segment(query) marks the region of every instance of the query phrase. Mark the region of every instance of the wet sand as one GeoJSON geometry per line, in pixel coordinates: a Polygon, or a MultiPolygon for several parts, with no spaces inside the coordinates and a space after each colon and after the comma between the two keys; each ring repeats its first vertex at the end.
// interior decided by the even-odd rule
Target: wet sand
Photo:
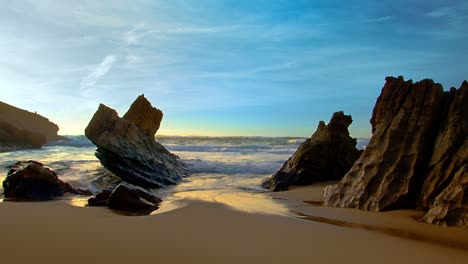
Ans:
{"type": "Polygon", "coordinates": [[[185,200],[185,206],[148,216],[123,216],[104,208],[87,208],[72,206],[64,201],[42,202],[0,202],[0,223],[2,227],[0,245],[2,263],[288,263],[468,263],[468,229],[458,228],[446,228],[420,223],[413,218],[421,213],[413,211],[401,211],[382,213],[370,213],[357,210],[330,208],[315,206],[300,201],[317,201],[322,187],[312,186],[281,193],[269,194],[288,206],[293,216],[272,215],[243,212],[219,203],[185,200]],[[392,232],[380,231],[388,229],[392,232]]]}

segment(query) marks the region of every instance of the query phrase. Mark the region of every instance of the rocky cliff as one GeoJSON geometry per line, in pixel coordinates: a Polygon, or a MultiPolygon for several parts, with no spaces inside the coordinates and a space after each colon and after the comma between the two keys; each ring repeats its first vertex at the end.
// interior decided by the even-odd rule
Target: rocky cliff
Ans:
{"type": "Polygon", "coordinates": [[[178,182],[181,178],[187,174],[183,164],[176,156],[165,149],[162,145],[155,141],[154,132],[156,132],[162,117],[161,111],[151,106],[144,96],[139,96],[130,108],[126,114],[127,118],[120,118],[115,110],[101,104],[85,130],[85,135],[97,146],[96,155],[100,160],[102,165],[126,182],[146,188],[161,188],[178,182]]]}
{"type": "Polygon", "coordinates": [[[402,208],[421,208],[425,210],[441,206],[433,216],[437,214],[437,220],[428,216],[423,219],[428,222],[453,225],[454,221],[445,221],[443,217],[457,218],[456,224],[468,224],[466,220],[467,187],[466,170],[467,159],[466,142],[467,131],[466,126],[467,85],[465,81],[460,89],[444,92],[442,86],[428,79],[415,83],[410,80],[405,82],[403,77],[396,78],[388,77],[376,104],[371,120],[373,135],[366,149],[342,180],[336,185],[327,186],[324,191],[323,200],[325,205],[332,206],[360,208],[365,210],[378,211],[402,208]],[[457,212],[455,217],[450,212],[457,212]]]}
{"type": "Polygon", "coordinates": [[[308,185],[320,181],[340,180],[351,167],[360,154],[356,147],[357,140],[349,136],[348,127],[352,124],[352,119],[350,115],[346,115],[342,112],[335,112],[327,126],[323,121],[320,121],[316,131],[312,136],[299,146],[298,150],[287,160],[279,171],[262,183],[263,187],[276,191],[282,191],[287,190],[290,185],[308,185]]]}
{"type": "Polygon", "coordinates": [[[59,127],[48,119],[42,116],[10,105],[2,102],[0,102],[0,121],[8,123],[18,129],[23,130],[27,130],[32,132],[39,133],[45,136],[47,141],[51,141],[63,139],[64,138],[56,134],[58,133],[59,127]]]}
{"type": "Polygon", "coordinates": [[[33,132],[26,130],[19,129],[9,123],[0,121],[0,152],[12,151],[17,149],[40,148],[47,142],[45,136],[39,133],[33,132]]]}

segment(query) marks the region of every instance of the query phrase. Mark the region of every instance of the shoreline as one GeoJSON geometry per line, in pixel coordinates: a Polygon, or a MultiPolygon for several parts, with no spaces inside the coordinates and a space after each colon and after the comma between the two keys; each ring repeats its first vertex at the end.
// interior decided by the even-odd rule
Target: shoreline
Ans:
{"type": "Polygon", "coordinates": [[[0,224],[3,228],[0,246],[7,254],[2,254],[2,259],[11,263],[43,262],[56,263],[78,263],[87,262],[124,263],[130,261],[159,261],[177,263],[305,263],[315,262],[334,263],[352,260],[364,263],[419,263],[423,261],[427,263],[466,263],[468,259],[468,229],[456,227],[444,227],[421,223],[413,219],[415,211],[403,210],[380,213],[366,212],[353,209],[319,207],[301,202],[316,200],[320,193],[322,185],[313,185],[279,193],[266,193],[269,197],[286,205],[290,211],[298,212],[297,217],[243,212],[220,203],[184,199],[184,206],[146,216],[123,216],[105,208],[72,206],[65,200],[45,202],[0,202],[0,224]],[[401,231],[397,234],[379,231],[384,228],[401,231]],[[27,254],[15,253],[20,248],[28,249],[27,254]],[[415,239],[407,234],[420,236],[415,239]]]}

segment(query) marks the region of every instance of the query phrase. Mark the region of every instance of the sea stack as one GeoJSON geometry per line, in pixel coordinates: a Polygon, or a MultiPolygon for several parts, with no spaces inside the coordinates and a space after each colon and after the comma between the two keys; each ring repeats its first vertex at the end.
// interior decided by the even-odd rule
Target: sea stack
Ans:
{"type": "Polygon", "coordinates": [[[284,164],[281,169],[270,178],[266,179],[262,184],[262,186],[274,191],[282,191],[287,190],[290,185],[309,185],[315,182],[337,180],[341,179],[351,167],[361,152],[356,147],[357,139],[350,137],[348,129],[352,122],[352,117],[340,111],[334,113],[327,126],[323,120],[319,122],[317,130],[313,135],[300,145],[297,151],[284,164]]]}
{"type": "Polygon", "coordinates": [[[323,198],[324,205],[332,206],[359,208],[364,210],[379,211],[407,208],[430,210],[423,220],[427,222],[445,225],[468,225],[468,179],[467,168],[468,154],[467,150],[468,120],[466,109],[468,105],[468,85],[466,80],[458,90],[453,88],[449,92],[444,92],[442,86],[429,79],[414,83],[410,80],[406,82],[401,76],[397,78],[388,77],[374,108],[371,122],[373,135],[367,147],[349,171],[338,184],[327,186],[324,191],[323,198]]]}
{"type": "Polygon", "coordinates": [[[138,97],[124,116],[124,118],[120,118],[115,110],[101,104],[85,130],[85,134],[97,147],[96,154],[102,165],[126,182],[145,188],[162,188],[168,185],[176,184],[183,177],[188,174],[183,164],[176,155],[171,153],[155,140],[155,134],[159,128],[163,115],[159,109],[154,108],[148,100],[142,95],[138,97]]]}

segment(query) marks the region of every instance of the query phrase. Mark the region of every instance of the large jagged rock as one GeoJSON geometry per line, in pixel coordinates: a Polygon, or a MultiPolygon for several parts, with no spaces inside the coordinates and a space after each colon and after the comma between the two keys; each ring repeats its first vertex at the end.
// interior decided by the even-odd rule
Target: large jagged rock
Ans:
{"type": "MultiPolygon", "coordinates": [[[[157,118],[156,120],[146,119],[143,121],[137,118],[129,118],[130,120],[119,117],[116,111],[102,104],[101,104],[85,130],[85,134],[97,147],[96,154],[102,165],[123,180],[132,184],[146,188],[162,188],[168,185],[176,184],[182,177],[187,175],[187,171],[178,157],[166,150],[162,145],[155,141],[154,134],[147,134],[151,131],[155,131],[161,120],[157,118]],[[153,125],[147,124],[153,121],[153,125]]],[[[135,102],[129,110],[131,116],[139,115],[134,107],[139,107],[141,103],[135,102]]],[[[156,115],[143,111],[140,115],[152,117],[156,115]]],[[[141,108],[150,111],[160,111],[150,106],[141,108]]],[[[140,96],[137,101],[147,100],[144,97],[140,96]]]]}
{"type": "Polygon", "coordinates": [[[6,167],[9,169],[7,176],[3,182],[4,194],[5,198],[19,198],[42,201],[46,200],[50,200],[67,192],[75,194],[90,195],[90,191],[73,188],[71,185],[60,180],[54,171],[45,167],[40,163],[36,161],[19,161],[14,164],[6,167]]]}
{"type": "Polygon", "coordinates": [[[371,120],[373,135],[366,149],[350,170],[337,185],[326,186],[323,196],[323,203],[328,206],[351,207],[374,211],[378,211],[402,208],[412,208],[431,209],[423,220],[431,223],[450,224],[467,224],[467,205],[468,201],[466,172],[467,160],[467,116],[465,108],[468,104],[467,99],[467,85],[465,81],[460,89],[444,93],[441,85],[427,79],[420,82],[404,81],[403,77],[395,78],[387,77],[385,85],[377,101],[371,120]]]}
{"type": "Polygon", "coordinates": [[[41,148],[46,142],[46,137],[39,133],[29,131],[23,129],[19,129],[12,125],[6,122],[0,121],[0,152],[9,151],[20,149],[37,148],[41,148]]]}
{"type": "Polygon", "coordinates": [[[21,130],[27,130],[31,132],[39,133],[46,137],[46,141],[52,141],[64,139],[64,137],[57,135],[59,128],[56,124],[51,122],[46,118],[36,113],[34,113],[18,108],[2,102],[0,102],[0,121],[6,122],[15,127],[21,130]]]}
{"type": "Polygon", "coordinates": [[[405,207],[414,207],[423,181],[423,177],[430,157],[440,116],[443,89],[440,84],[436,84],[431,80],[424,80],[415,84],[410,80],[405,82],[402,77],[396,78],[387,77],[385,84],[375,106],[371,120],[373,135],[363,153],[339,184],[325,187],[324,196],[324,203],[329,206],[352,207],[374,211],[405,207]]]}
{"type": "Polygon", "coordinates": [[[419,204],[423,209],[431,208],[423,220],[427,222],[445,225],[468,225],[468,113],[465,108],[468,107],[468,83],[464,82],[458,90],[452,89],[446,95],[446,99],[444,116],[448,116],[443,121],[439,130],[431,160],[429,164],[427,176],[423,185],[419,204]]]}
{"type": "Polygon", "coordinates": [[[155,135],[159,128],[163,115],[162,111],[152,106],[150,102],[143,96],[145,95],[140,95],[133,103],[130,108],[127,112],[123,117],[125,119],[137,125],[141,132],[147,136],[151,137],[155,135]]]}
{"type": "Polygon", "coordinates": [[[282,191],[287,190],[290,185],[308,185],[320,181],[324,181],[337,180],[341,179],[350,168],[358,157],[360,152],[356,147],[357,140],[349,136],[348,128],[352,122],[352,117],[341,112],[335,112],[327,126],[323,121],[320,121],[316,131],[311,137],[301,144],[296,152],[284,164],[281,169],[270,178],[266,179],[262,184],[263,187],[276,191],[282,191]]]}

